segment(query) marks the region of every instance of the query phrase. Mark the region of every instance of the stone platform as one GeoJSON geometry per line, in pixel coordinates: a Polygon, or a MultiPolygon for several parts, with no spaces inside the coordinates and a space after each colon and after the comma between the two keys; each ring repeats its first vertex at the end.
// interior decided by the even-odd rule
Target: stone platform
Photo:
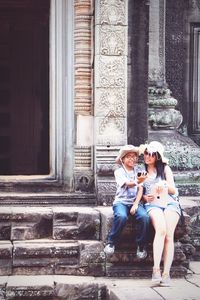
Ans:
{"type": "Polygon", "coordinates": [[[107,300],[128,300],[132,299],[143,300],[170,300],[174,299],[181,300],[200,300],[200,262],[191,262],[187,275],[183,278],[176,279],[172,278],[172,282],[171,287],[159,287],[152,283],[150,279],[115,278],[111,277],[74,276],[62,275],[49,275],[27,276],[23,275],[13,276],[0,276],[0,300],[26,300],[30,299],[39,300],[107,300]]]}
{"type": "MultiPolygon", "coordinates": [[[[1,299],[39,299],[53,300],[60,299],[106,299],[107,286],[96,281],[99,278],[121,278],[150,279],[152,270],[152,242],[149,243],[148,256],[144,261],[137,260],[135,253],[134,235],[135,229],[134,224],[129,220],[121,236],[121,243],[113,256],[106,257],[103,250],[107,234],[110,229],[113,216],[111,207],[104,207],[52,206],[39,207],[15,206],[0,206],[0,276],[3,295],[1,299]],[[76,298],[75,291],[82,290],[82,298],[76,298]],[[66,288],[70,296],[63,296],[66,288]],[[89,294],[92,298],[87,298],[89,294]]],[[[178,223],[175,234],[175,255],[171,275],[175,278],[187,276],[190,266],[190,261],[194,259],[199,260],[200,243],[199,224],[199,197],[180,198],[187,215],[185,224],[178,223]]]]}

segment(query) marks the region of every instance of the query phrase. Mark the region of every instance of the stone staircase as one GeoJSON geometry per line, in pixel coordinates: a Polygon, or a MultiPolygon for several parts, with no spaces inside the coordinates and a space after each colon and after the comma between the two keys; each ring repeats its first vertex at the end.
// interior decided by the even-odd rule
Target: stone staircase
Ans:
{"type": "MultiPolygon", "coordinates": [[[[22,299],[52,300],[63,299],[108,299],[108,292],[106,283],[94,280],[97,278],[120,277],[143,278],[150,278],[152,269],[152,243],[149,244],[148,257],[142,262],[135,257],[134,232],[134,225],[130,220],[122,234],[120,246],[112,257],[106,257],[103,251],[105,241],[112,222],[112,208],[100,206],[45,206],[5,206],[0,206],[0,300],[9,299],[15,300],[22,299]]],[[[190,259],[199,259],[200,246],[199,219],[199,197],[185,198],[181,199],[187,213],[185,226],[180,223],[176,229],[175,240],[175,257],[172,269],[172,276],[181,277],[187,274],[190,259]]]]}

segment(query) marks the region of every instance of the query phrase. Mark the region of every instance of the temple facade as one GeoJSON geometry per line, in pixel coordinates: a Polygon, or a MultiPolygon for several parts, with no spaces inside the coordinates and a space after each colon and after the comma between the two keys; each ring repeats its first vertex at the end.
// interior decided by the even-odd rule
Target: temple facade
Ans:
{"type": "MultiPolygon", "coordinates": [[[[0,0],[0,206],[0,300],[35,299],[63,299],[111,299],[112,287],[101,278],[151,278],[153,262],[152,244],[154,232],[150,226],[148,256],[143,262],[136,257],[135,227],[130,217],[120,237],[120,241],[113,256],[105,255],[104,248],[113,220],[112,204],[116,188],[113,172],[116,167],[115,159],[121,146],[128,144],[139,145],[156,139],[163,143],[179,189],[180,201],[184,208],[185,222],[180,221],[175,231],[175,249],[171,277],[183,277],[192,284],[192,295],[199,295],[196,272],[190,266],[191,261],[200,260],[200,80],[200,0],[0,0]]],[[[182,292],[188,298],[190,292],[185,284],[182,292]]],[[[159,296],[156,289],[155,297],[159,296]]]]}
{"type": "Polygon", "coordinates": [[[127,143],[137,145],[152,140],[159,140],[164,144],[178,184],[183,195],[199,195],[200,159],[200,49],[200,0],[183,0],[123,0],[55,0],[33,1],[6,1],[0,0],[1,28],[0,62],[1,74],[0,92],[1,96],[0,149],[0,181],[5,203],[21,201],[25,203],[29,201],[25,194],[32,193],[31,203],[57,203],[108,204],[112,202],[115,186],[113,177],[114,161],[120,147],[127,143]],[[19,193],[19,200],[13,200],[12,193],[19,193]]]}

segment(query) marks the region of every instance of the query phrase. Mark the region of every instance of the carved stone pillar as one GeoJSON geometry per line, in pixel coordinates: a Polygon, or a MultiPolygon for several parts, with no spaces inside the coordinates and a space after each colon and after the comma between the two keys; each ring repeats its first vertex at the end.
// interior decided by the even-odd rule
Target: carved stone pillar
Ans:
{"type": "Polygon", "coordinates": [[[178,102],[171,95],[170,89],[167,87],[165,75],[165,4],[165,0],[157,0],[153,1],[150,1],[150,7],[149,30],[149,124],[152,129],[174,129],[179,127],[182,121],[182,117],[181,113],[177,110],[175,108],[178,102]]]}
{"type": "Polygon", "coordinates": [[[117,154],[120,145],[124,145],[127,141],[127,130],[126,125],[127,113],[126,109],[127,103],[127,7],[128,1],[124,0],[96,0],[95,12],[96,16],[95,21],[95,89],[94,93],[95,101],[94,113],[95,119],[95,143],[96,147],[95,152],[96,172],[96,183],[98,198],[100,204],[109,202],[109,196],[113,188],[113,168],[114,158],[117,154]]]}
{"type": "Polygon", "coordinates": [[[94,142],[93,139],[93,74],[93,33],[94,11],[94,0],[74,0],[74,7],[75,22],[74,27],[74,61],[75,71],[74,84],[75,88],[74,103],[75,118],[76,124],[76,142],[74,156],[75,164],[74,162],[75,168],[74,172],[75,176],[75,190],[87,192],[93,191],[93,158],[92,151],[94,142]]]}
{"type": "Polygon", "coordinates": [[[171,92],[167,85],[165,77],[165,47],[168,47],[165,44],[165,10],[166,0],[152,0],[150,3],[150,13],[149,36],[149,141],[154,140],[158,140],[164,144],[170,163],[176,174],[177,185],[181,187],[180,192],[186,194],[199,194],[199,173],[200,157],[200,148],[188,137],[180,134],[177,130],[182,121],[182,114],[175,108],[178,102],[178,101],[171,96],[171,92]],[[189,170],[186,175],[185,170],[189,170]],[[183,174],[180,173],[183,169],[183,174]]]}

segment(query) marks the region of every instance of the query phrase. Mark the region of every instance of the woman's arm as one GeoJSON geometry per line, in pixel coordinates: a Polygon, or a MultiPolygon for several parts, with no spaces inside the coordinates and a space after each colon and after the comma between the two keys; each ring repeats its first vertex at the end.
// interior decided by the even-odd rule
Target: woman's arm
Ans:
{"type": "Polygon", "coordinates": [[[171,169],[168,165],[166,165],[164,170],[165,174],[165,176],[168,188],[168,193],[170,194],[174,194],[176,193],[176,189],[174,179],[173,173],[171,169]]]}

